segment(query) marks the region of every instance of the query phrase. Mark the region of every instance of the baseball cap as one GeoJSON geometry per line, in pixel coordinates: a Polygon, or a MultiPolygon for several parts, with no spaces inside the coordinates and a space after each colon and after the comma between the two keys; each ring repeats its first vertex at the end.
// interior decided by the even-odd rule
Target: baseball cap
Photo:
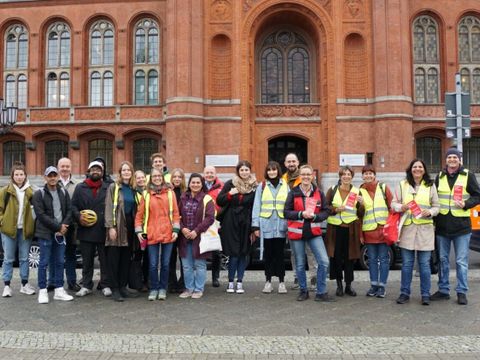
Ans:
{"type": "Polygon", "coordinates": [[[44,173],[44,176],[48,176],[49,174],[54,173],[58,174],[58,172],[57,168],[53,166],[48,166],[50,167],[47,167],[44,173]]]}

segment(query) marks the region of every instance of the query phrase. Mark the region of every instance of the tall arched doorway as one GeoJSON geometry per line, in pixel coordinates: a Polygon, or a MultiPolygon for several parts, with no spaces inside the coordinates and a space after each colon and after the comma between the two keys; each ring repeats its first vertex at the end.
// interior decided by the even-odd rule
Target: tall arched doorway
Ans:
{"type": "Polygon", "coordinates": [[[279,162],[282,167],[282,170],[285,171],[284,162],[285,156],[290,153],[295,153],[299,159],[300,164],[304,164],[308,162],[308,143],[305,139],[293,136],[284,136],[271,139],[268,144],[268,155],[269,161],[275,161],[279,162]]]}

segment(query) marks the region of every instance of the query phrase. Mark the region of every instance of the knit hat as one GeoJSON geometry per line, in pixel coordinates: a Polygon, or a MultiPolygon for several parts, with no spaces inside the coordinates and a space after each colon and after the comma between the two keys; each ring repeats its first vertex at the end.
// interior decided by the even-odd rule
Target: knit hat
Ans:
{"type": "Polygon", "coordinates": [[[448,157],[450,155],[456,155],[460,160],[462,157],[462,153],[456,148],[452,147],[448,149],[446,153],[446,157],[448,157]]]}

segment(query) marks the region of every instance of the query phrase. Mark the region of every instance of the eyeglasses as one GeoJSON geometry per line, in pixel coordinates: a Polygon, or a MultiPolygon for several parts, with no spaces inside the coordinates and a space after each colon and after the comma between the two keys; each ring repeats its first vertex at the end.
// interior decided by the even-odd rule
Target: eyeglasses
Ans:
{"type": "Polygon", "coordinates": [[[300,176],[308,177],[314,175],[311,173],[307,173],[309,174],[302,173],[304,174],[300,174],[300,176]]]}

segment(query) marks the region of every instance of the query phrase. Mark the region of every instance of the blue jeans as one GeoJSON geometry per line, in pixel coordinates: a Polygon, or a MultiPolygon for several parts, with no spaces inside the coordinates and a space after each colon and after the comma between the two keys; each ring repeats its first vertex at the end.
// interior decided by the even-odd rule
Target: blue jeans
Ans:
{"type": "Polygon", "coordinates": [[[167,290],[169,271],[169,264],[173,243],[169,243],[167,244],[160,244],[148,245],[147,249],[149,258],[149,266],[150,288],[152,290],[167,290]],[[160,250],[161,248],[160,271],[160,277],[159,274],[159,260],[160,250]]]}
{"type": "Polygon", "coordinates": [[[38,270],[38,285],[40,289],[45,289],[47,286],[47,268],[52,257],[53,259],[53,264],[54,274],[52,284],[55,288],[63,287],[64,277],[64,266],[65,244],[59,244],[52,236],[52,239],[38,239],[40,247],[40,260],[38,270]]]}
{"type": "MultiPolygon", "coordinates": [[[[402,261],[401,278],[401,286],[400,293],[409,296],[411,292],[410,290],[412,278],[415,256],[415,250],[410,250],[401,248],[402,261]]],[[[430,296],[431,280],[431,270],[430,265],[431,251],[416,251],[418,261],[420,276],[420,284],[421,296],[430,296]]]]}
{"type": "Polygon", "coordinates": [[[439,259],[440,263],[439,270],[439,278],[438,283],[439,291],[448,295],[450,290],[449,279],[449,258],[451,243],[453,242],[455,253],[456,269],[457,283],[456,292],[466,294],[468,290],[468,273],[469,251],[469,246],[471,234],[467,234],[453,237],[448,237],[440,235],[436,236],[437,245],[439,250],[439,259]]]}
{"type": "Polygon", "coordinates": [[[4,252],[3,271],[3,281],[11,281],[12,277],[13,269],[13,262],[15,261],[15,257],[17,248],[18,248],[19,258],[20,274],[21,280],[28,282],[29,272],[29,264],[28,259],[30,248],[31,243],[31,239],[23,239],[23,229],[17,229],[16,238],[11,238],[3,233],[1,233],[2,243],[3,248],[4,252]]]}
{"type": "MultiPolygon", "coordinates": [[[[76,245],[71,243],[67,240],[65,251],[65,259],[64,263],[65,267],[65,273],[68,285],[72,285],[76,283],[77,280],[76,275],[76,245]]],[[[53,285],[54,277],[54,271],[53,258],[51,258],[48,268],[48,286],[53,285]]]]}
{"type": "Polygon", "coordinates": [[[237,281],[242,283],[243,279],[244,273],[247,266],[247,257],[245,256],[231,256],[229,257],[228,268],[228,274],[229,282],[233,282],[235,278],[235,273],[237,276],[237,281]]]}
{"type": "Polygon", "coordinates": [[[378,286],[385,287],[387,282],[389,271],[389,265],[390,267],[388,251],[389,247],[386,243],[380,243],[378,244],[366,244],[368,253],[368,258],[370,281],[372,286],[378,286]]]}
{"type": "Polygon", "coordinates": [[[318,236],[307,240],[302,239],[290,241],[290,246],[294,252],[295,258],[296,275],[299,282],[300,291],[308,291],[307,287],[305,265],[305,245],[308,244],[315,258],[318,265],[317,268],[317,294],[323,294],[327,292],[326,280],[329,264],[329,260],[322,236],[318,236]]]}
{"type": "Polygon", "coordinates": [[[194,259],[192,247],[193,245],[191,241],[188,241],[186,249],[186,257],[182,259],[182,263],[184,278],[185,287],[188,291],[193,292],[203,292],[206,279],[207,270],[206,263],[206,259],[194,259]]]}

